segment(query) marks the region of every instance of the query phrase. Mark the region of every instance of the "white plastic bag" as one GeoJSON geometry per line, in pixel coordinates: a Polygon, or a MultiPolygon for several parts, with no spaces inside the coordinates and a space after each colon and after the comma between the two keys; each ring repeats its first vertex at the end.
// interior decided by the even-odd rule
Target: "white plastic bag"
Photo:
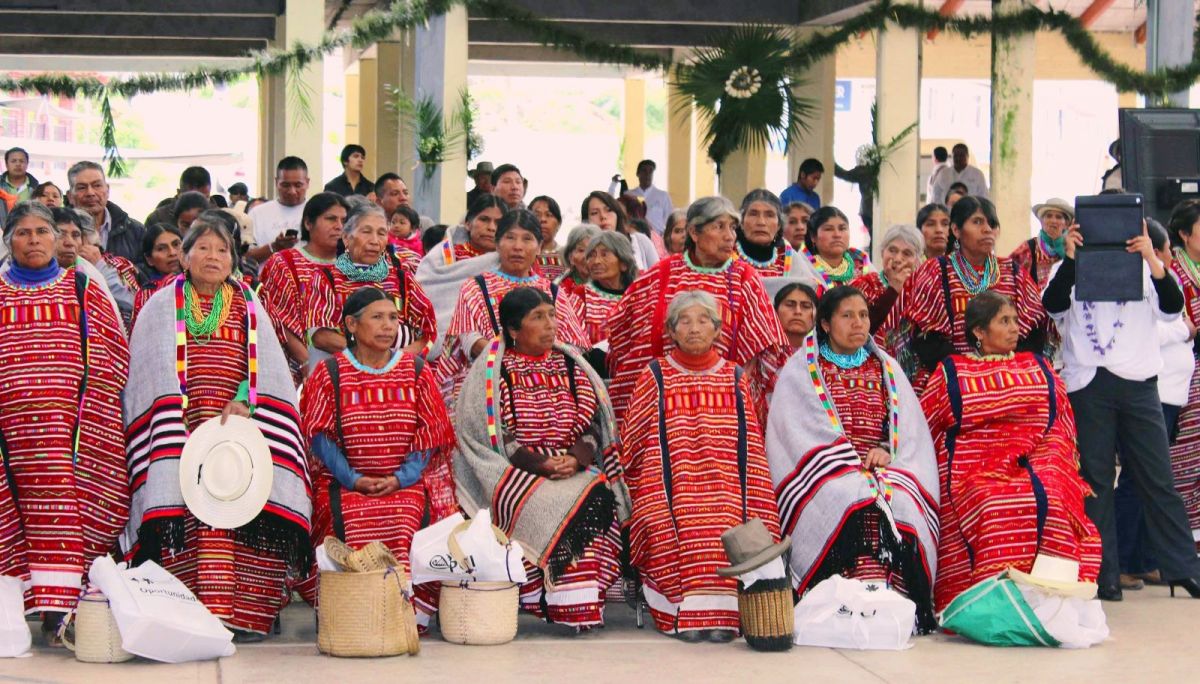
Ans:
{"type": "Polygon", "coordinates": [[[466,519],[462,514],[458,513],[416,532],[413,537],[410,548],[410,559],[413,583],[418,584],[436,581],[454,581],[470,579],[469,573],[454,560],[448,550],[448,539],[452,530],[466,519]]]}
{"type": "Polygon", "coordinates": [[[782,556],[772,560],[760,567],[737,576],[744,589],[748,590],[753,584],[759,580],[772,580],[786,578],[786,567],[782,556]]]}
{"type": "Polygon", "coordinates": [[[911,646],[911,637],[915,624],[916,606],[913,602],[879,582],[864,582],[835,575],[816,586],[805,595],[794,609],[795,629],[793,642],[797,645],[866,650],[904,650],[911,646]]]}
{"type": "Polygon", "coordinates": [[[0,576],[0,657],[21,657],[30,651],[32,640],[32,635],[24,615],[24,581],[19,577],[0,576]]]}
{"type": "Polygon", "coordinates": [[[1026,602],[1041,622],[1044,629],[1059,642],[1062,648],[1078,649],[1085,648],[1101,643],[1110,635],[1101,603],[1097,598],[1087,599],[1062,596],[1037,586],[1016,581],[1017,586],[1026,602]]]}
{"type": "Polygon", "coordinates": [[[455,535],[462,554],[470,560],[470,571],[473,578],[477,581],[524,583],[527,579],[523,561],[523,550],[519,544],[510,540],[501,541],[493,527],[489,509],[480,509],[466,530],[455,535]]]}
{"type": "Polygon", "coordinates": [[[233,635],[179,580],[154,562],[146,562],[134,569],[116,564],[107,556],[99,556],[89,570],[89,581],[108,597],[113,615],[121,634],[123,648],[130,653],[157,661],[172,663],[211,659],[234,654],[233,635]]]}

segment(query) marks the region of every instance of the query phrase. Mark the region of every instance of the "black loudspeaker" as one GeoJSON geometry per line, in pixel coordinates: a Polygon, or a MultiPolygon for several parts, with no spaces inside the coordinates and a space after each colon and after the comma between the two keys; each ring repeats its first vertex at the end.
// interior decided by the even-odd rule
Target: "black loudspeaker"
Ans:
{"type": "Polygon", "coordinates": [[[1127,241],[1142,234],[1145,207],[1142,194],[1111,194],[1095,196],[1078,196],[1075,203],[1076,219],[1083,237],[1083,245],[1076,250],[1076,270],[1075,299],[1079,301],[1102,302],[1121,302],[1142,300],[1143,296],[1143,260],[1140,254],[1126,252],[1127,241]]]}

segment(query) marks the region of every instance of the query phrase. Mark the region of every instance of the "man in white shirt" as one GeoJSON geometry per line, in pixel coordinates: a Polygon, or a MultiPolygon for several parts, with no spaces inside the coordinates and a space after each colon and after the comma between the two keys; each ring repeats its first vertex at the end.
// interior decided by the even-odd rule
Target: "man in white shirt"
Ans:
{"type": "Polygon", "coordinates": [[[1147,231],[1128,242],[1127,251],[1143,256],[1143,299],[1129,302],[1082,302],[1075,299],[1076,249],[1084,241],[1076,224],[1065,235],[1065,258],[1054,267],[1042,301],[1063,339],[1063,377],[1075,415],[1081,474],[1096,495],[1085,500],[1086,512],[1101,534],[1103,557],[1098,580],[1100,599],[1122,601],[1116,519],[1114,513],[1114,484],[1116,477],[1116,454],[1120,451],[1123,468],[1131,470],[1141,496],[1150,554],[1157,560],[1163,580],[1200,596],[1200,566],[1182,498],[1174,487],[1166,426],[1161,408],[1157,377],[1164,367],[1156,329],[1157,322],[1176,320],[1185,306],[1182,292],[1156,255],[1147,231]]]}
{"type": "Polygon", "coordinates": [[[309,180],[306,162],[298,157],[286,156],[278,163],[275,176],[276,198],[253,208],[249,213],[253,225],[255,246],[247,253],[260,264],[273,253],[294,247],[299,240],[309,180]]]}
{"type": "MultiPolygon", "coordinates": [[[[639,185],[625,193],[643,198],[646,208],[646,220],[656,232],[660,235],[664,232],[666,221],[673,210],[672,202],[668,193],[653,186],[653,177],[656,170],[656,163],[648,158],[640,161],[636,169],[639,185]]],[[[609,193],[617,198],[619,191],[619,182],[615,181],[609,187],[609,193]]]]}
{"type": "Polygon", "coordinates": [[[934,185],[940,171],[948,166],[949,153],[944,146],[936,146],[933,151],[933,157],[934,163],[927,181],[926,188],[926,203],[944,203],[944,197],[937,198],[934,194],[934,185]]]}
{"type": "Polygon", "coordinates": [[[952,164],[939,170],[933,180],[931,195],[926,199],[930,202],[943,203],[951,185],[957,182],[962,183],[967,187],[970,195],[989,198],[989,192],[987,182],[981,170],[976,167],[969,165],[969,151],[966,145],[961,142],[952,147],[952,164]]]}

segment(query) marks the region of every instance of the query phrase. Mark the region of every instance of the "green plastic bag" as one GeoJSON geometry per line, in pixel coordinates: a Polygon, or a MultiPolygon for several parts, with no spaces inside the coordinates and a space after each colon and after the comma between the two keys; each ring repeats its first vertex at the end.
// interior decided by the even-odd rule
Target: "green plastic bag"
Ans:
{"type": "Polygon", "coordinates": [[[1001,573],[992,578],[979,582],[953,600],[939,616],[942,627],[983,644],[995,646],[1031,646],[1058,647],[1061,643],[1049,634],[1024,598],[1014,582],[1001,573]]]}

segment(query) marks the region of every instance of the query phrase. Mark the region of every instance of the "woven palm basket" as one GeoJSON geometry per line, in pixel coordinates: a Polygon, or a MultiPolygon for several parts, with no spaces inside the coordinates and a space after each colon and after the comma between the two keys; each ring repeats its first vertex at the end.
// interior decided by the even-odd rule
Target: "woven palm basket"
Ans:
{"type": "Polygon", "coordinates": [[[515,638],[517,631],[518,605],[518,588],[516,584],[508,582],[442,582],[439,602],[438,619],[442,636],[448,642],[465,645],[496,645],[510,642],[515,638]]]}
{"type": "Polygon", "coordinates": [[[122,640],[108,601],[101,593],[87,594],[80,600],[74,613],[74,638],[64,637],[63,642],[66,647],[73,652],[77,661],[89,663],[115,663],[129,661],[134,656],[122,649],[122,640]]]}
{"type": "Polygon", "coordinates": [[[785,577],[773,580],[757,580],[746,590],[739,581],[738,588],[738,602],[741,628],[748,646],[761,651],[786,651],[792,647],[794,620],[791,581],[785,577]]]}

